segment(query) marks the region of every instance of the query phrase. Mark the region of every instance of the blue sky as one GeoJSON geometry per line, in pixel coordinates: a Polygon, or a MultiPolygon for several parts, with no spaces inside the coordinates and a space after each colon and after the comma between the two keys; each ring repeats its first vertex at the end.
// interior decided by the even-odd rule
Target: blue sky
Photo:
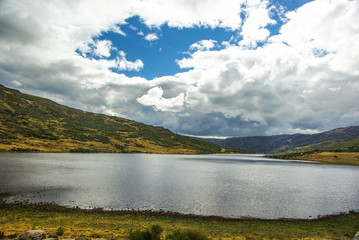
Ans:
{"type": "MultiPolygon", "coordinates": [[[[217,27],[199,26],[187,28],[169,27],[165,22],[162,26],[153,27],[145,25],[139,15],[126,19],[124,24],[118,25],[122,32],[122,34],[112,31],[105,31],[93,38],[94,41],[109,40],[112,42],[112,47],[125,52],[127,61],[135,61],[139,59],[143,62],[144,67],[137,71],[131,70],[123,70],[116,68],[112,68],[111,70],[118,73],[123,73],[130,77],[139,76],[143,77],[149,80],[159,77],[173,75],[179,72],[187,71],[180,68],[176,61],[188,56],[189,52],[194,52],[190,48],[191,45],[202,40],[212,40],[216,41],[215,46],[210,50],[218,50],[226,48],[222,42],[232,42],[244,39],[240,34],[240,29],[234,29],[217,27]],[[145,40],[147,35],[153,35],[157,38],[153,40],[145,40]]],[[[271,1],[267,8],[280,6],[287,10],[293,10],[310,1],[308,0],[294,1],[283,0],[279,1],[271,1]]],[[[271,12],[271,17],[276,22],[265,27],[269,30],[271,36],[278,34],[280,27],[283,22],[279,15],[279,9],[274,8],[271,12]]],[[[111,56],[107,59],[114,59],[118,56],[117,51],[111,50],[111,56]]],[[[93,58],[100,59],[92,54],[88,54],[88,58],[93,58]]],[[[266,41],[258,42],[258,46],[262,46],[266,41]]],[[[246,19],[245,13],[242,13],[242,20],[246,19]]]]}
{"type": "MultiPolygon", "coordinates": [[[[137,71],[121,71],[114,68],[113,71],[125,73],[128,76],[140,76],[150,80],[157,77],[172,75],[182,71],[177,64],[175,60],[185,57],[190,50],[189,48],[192,44],[204,39],[211,39],[216,40],[219,44],[212,49],[220,49],[224,47],[220,45],[222,41],[228,41],[236,32],[221,28],[208,28],[204,27],[186,28],[181,29],[177,28],[172,28],[165,24],[157,28],[150,28],[141,22],[141,19],[137,16],[126,19],[127,24],[120,26],[121,30],[125,32],[127,36],[112,32],[105,32],[95,39],[103,40],[108,39],[112,42],[114,47],[127,53],[126,57],[130,62],[140,58],[144,65],[143,69],[137,71]],[[149,41],[144,38],[149,34],[155,34],[159,39],[149,41]]],[[[116,53],[115,51],[111,58],[115,57],[116,53]]]]}
{"type": "Polygon", "coordinates": [[[316,0],[310,1],[268,0],[110,0],[105,2],[100,0],[53,1],[33,0],[2,0],[0,6],[0,84],[31,94],[48,98],[65,105],[88,111],[123,117],[148,124],[165,127],[177,133],[200,136],[215,136],[219,137],[265,135],[296,133],[314,133],[335,128],[359,124],[359,64],[359,1],[341,0],[316,0]]]}
{"type": "MultiPolygon", "coordinates": [[[[112,67],[112,71],[125,74],[131,77],[140,76],[150,80],[157,77],[172,75],[182,71],[176,62],[176,60],[186,57],[191,50],[188,48],[193,44],[204,39],[211,39],[217,41],[216,46],[212,49],[223,49],[224,47],[221,43],[224,41],[229,41],[236,32],[232,30],[223,28],[196,27],[192,28],[180,28],[170,27],[165,24],[159,27],[149,27],[144,24],[138,16],[126,19],[126,24],[120,25],[120,28],[126,35],[111,31],[102,32],[100,35],[93,38],[94,41],[109,40],[112,42],[112,47],[125,52],[127,61],[135,61],[140,58],[144,65],[144,67],[138,71],[122,70],[112,67]],[[153,40],[146,40],[145,37],[152,34],[158,38],[153,40]]],[[[107,59],[115,59],[117,56],[117,51],[111,51],[111,56],[107,59]]],[[[99,59],[99,57],[89,53],[86,57],[99,59]]]]}

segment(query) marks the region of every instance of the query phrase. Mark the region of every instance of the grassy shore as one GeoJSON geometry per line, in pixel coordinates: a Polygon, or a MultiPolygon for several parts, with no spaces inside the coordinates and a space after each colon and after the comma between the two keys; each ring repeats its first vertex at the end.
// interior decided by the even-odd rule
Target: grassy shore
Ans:
{"type": "Polygon", "coordinates": [[[67,238],[73,239],[80,236],[92,238],[119,239],[127,239],[131,230],[141,229],[142,230],[150,227],[151,225],[158,224],[163,227],[164,231],[162,235],[162,239],[176,230],[183,230],[192,229],[200,231],[212,239],[234,240],[249,239],[351,239],[359,229],[359,213],[355,213],[343,214],[335,216],[328,216],[314,220],[286,220],[232,219],[228,219],[217,217],[206,217],[185,215],[172,213],[152,212],[138,212],[91,210],[71,209],[63,207],[50,205],[0,204],[0,231],[4,233],[5,238],[16,238],[23,232],[33,229],[40,229],[50,233],[55,233],[60,226],[64,230],[64,234],[60,238],[64,239],[67,238]]]}
{"type": "Polygon", "coordinates": [[[313,151],[295,152],[278,154],[270,155],[265,156],[271,158],[285,159],[304,160],[313,161],[313,163],[322,163],[329,164],[346,165],[359,166],[359,152],[334,152],[318,151],[317,150],[313,151]]]}

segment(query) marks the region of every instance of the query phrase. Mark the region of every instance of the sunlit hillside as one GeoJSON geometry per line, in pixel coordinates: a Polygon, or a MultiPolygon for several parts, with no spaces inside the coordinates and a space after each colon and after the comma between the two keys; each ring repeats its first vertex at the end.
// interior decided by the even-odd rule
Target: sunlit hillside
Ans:
{"type": "Polygon", "coordinates": [[[16,90],[9,89],[0,85],[0,151],[25,151],[66,152],[115,152],[174,153],[187,153],[191,154],[200,153],[218,153],[225,150],[214,144],[194,139],[176,134],[162,127],[155,127],[122,118],[87,112],[64,106],[56,103],[47,99],[24,94],[16,90]]]}

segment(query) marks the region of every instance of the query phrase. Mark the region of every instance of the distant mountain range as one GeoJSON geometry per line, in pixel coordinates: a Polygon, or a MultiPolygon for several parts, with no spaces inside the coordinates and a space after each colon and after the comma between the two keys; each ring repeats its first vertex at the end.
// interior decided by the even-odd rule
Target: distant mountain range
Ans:
{"type": "Polygon", "coordinates": [[[184,153],[188,154],[201,153],[214,153],[225,152],[226,150],[212,143],[199,140],[173,133],[162,127],[156,127],[140,123],[123,118],[87,112],[64,106],[50,100],[22,93],[16,90],[10,89],[0,85],[0,151],[25,151],[58,152],[133,152],[160,153],[184,153]]]}
{"type": "Polygon", "coordinates": [[[330,151],[344,151],[359,152],[359,126],[352,126],[348,127],[340,128],[316,134],[300,134],[286,135],[264,136],[242,137],[236,137],[224,139],[202,139],[217,144],[225,148],[238,148],[247,149],[259,153],[276,153],[290,151],[298,151],[318,149],[330,151]]]}

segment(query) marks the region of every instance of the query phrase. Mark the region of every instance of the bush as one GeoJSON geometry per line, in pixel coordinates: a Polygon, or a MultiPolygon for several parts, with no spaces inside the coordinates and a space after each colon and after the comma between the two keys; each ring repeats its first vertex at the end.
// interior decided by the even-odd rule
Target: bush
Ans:
{"type": "Polygon", "coordinates": [[[199,231],[195,230],[189,230],[183,231],[177,230],[167,237],[168,240],[209,240],[209,238],[203,233],[199,231]]]}
{"type": "Polygon", "coordinates": [[[130,240],[160,240],[160,236],[163,230],[161,226],[157,225],[154,225],[150,227],[152,228],[143,231],[137,230],[133,232],[131,230],[129,237],[130,240]]]}
{"type": "Polygon", "coordinates": [[[62,236],[64,233],[64,229],[61,227],[59,227],[56,231],[56,235],[58,236],[62,236]]]}
{"type": "Polygon", "coordinates": [[[70,149],[69,152],[72,153],[97,153],[100,151],[96,149],[79,148],[73,148],[75,149],[70,149]]]}
{"type": "Polygon", "coordinates": [[[160,225],[156,224],[158,225],[153,225],[151,228],[151,232],[152,234],[155,238],[152,239],[157,239],[159,240],[160,238],[161,233],[163,232],[163,228],[160,225]]]}
{"type": "MultiPolygon", "coordinates": [[[[137,230],[133,232],[131,230],[129,237],[130,240],[160,240],[160,236],[163,231],[162,227],[159,225],[152,225],[151,228],[143,231],[137,230]]],[[[172,233],[172,234],[167,236],[165,240],[209,240],[209,238],[203,233],[199,231],[195,230],[189,230],[183,231],[177,230],[172,233]]]]}

